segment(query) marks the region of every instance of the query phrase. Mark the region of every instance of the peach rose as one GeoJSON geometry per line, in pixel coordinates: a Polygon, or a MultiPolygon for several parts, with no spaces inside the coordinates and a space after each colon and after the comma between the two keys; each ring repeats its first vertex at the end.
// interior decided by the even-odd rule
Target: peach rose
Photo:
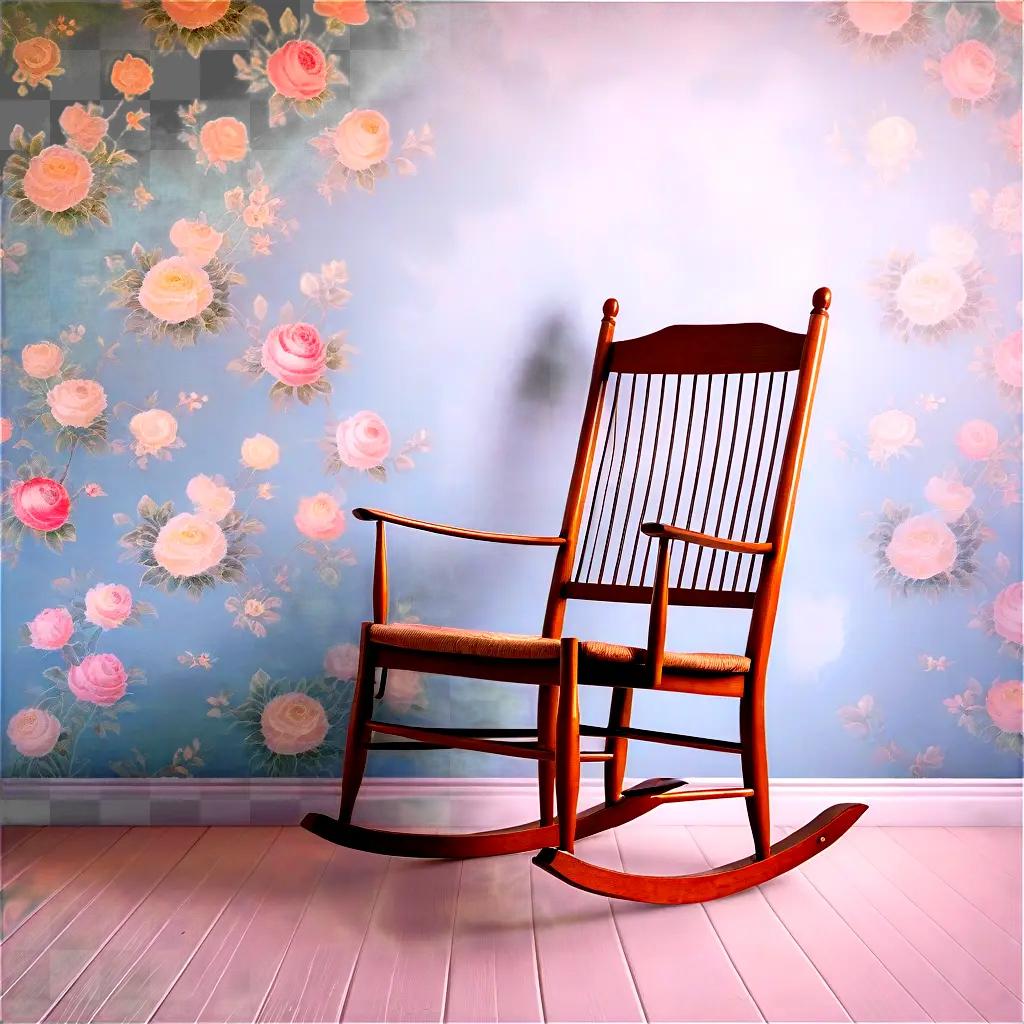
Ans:
{"type": "Polygon", "coordinates": [[[957,555],[957,546],[955,537],[947,525],[931,515],[918,515],[906,519],[896,527],[885,552],[888,561],[899,573],[911,579],[924,580],[949,571],[955,563],[957,555]]]}
{"type": "Polygon", "coordinates": [[[26,346],[22,352],[22,365],[25,372],[30,376],[37,379],[45,379],[57,375],[63,363],[63,350],[56,344],[44,341],[26,346]]]}
{"type": "Polygon", "coordinates": [[[15,517],[29,528],[43,532],[52,532],[62,527],[69,518],[71,505],[69,493],[60,482],[48,477],[36,477],[25,481],[17,480],[10,485],[8,491],[15,517]]]}
{"type": "Polygon", "coordinates": [[[356,644],[347,643],[333,646],[326,651],[324,659],[324,675],[343,681],[354,679],[358,670],[359,648],[356,644]]]}
{"type": "Polygon", "coordinates": [[[862,33],[871,36],[885,36],[897,31],[910,19],[913,3],[900,0],[852,0],[844,5],[849,21],[862,33]]]}
{"type": "Polygon", "coordinates": [[[414,706],[422,702],[424,690],[421,672],[409,670],[390,669],[388,674],[383,701],[390,711],[400,714],[404,713],[414,706]]]}
{"type": "Polygon", "coordinates": [[[973,503],[975,496],[974,490],[958,481],[936,476],[932,476],[924,488],[925,499],[939,510],[946,522],[954,522],[960,518],[973,503]]]}
{"type": "Polygon", "coordinates": [[[127,690],[127,673],[120,659],[113,654],[102,653],[87,655],[79,665],[72,665],[68,671],[68,685],[70,690],[78,700],[102,706],[109,706],[114,704],[124,696],[127,690]]]}
{"type": "Polygon", "coordinates": [[[296,387],[313,383],[321,377],[326,366],[327,348],[315,326],[302,322],[279,325],[270,331],[262,347],[262,366],[269,374],[288,385],[296,387]]]}
{"type": "Polygon", "coordinates": [[[135,57],[129,53],[122,58],[114,62],[111,73],[111,83],[115,89],[123,95],[126,100],[130,100],[149,91],[153,84],[154,79],[153,70],[150,64],[144,59],[135,57]]]}
{"type": "Polygon", "coordinates": [[[224,235],[203,221],[181,218],[172,225],[169,235],[170,240],[181,256],[189,260],[197,266],[203,267],[215,256],[223,241],[224,235]]]}
{"type": "Polygon", "coordinates": [[[200,145],[205,156],[211,163],[218,164],[242,161],[248,152],[248,135],[246,125],[235,117],[225,116],[206,122],[200,131],[200,145]]]}
{"type": "Polygon", "coordinates": [[[235,492],[229,487],[217,484],[211,477],[202,474],[192,477],[186,488],[187,497],[196,507],[197,511],[219,522],[233,509],[235,502],[235,492]]]}
{"type": "Polygon", "coordinates": [[[165,14],[179,27],[191,30],[209,27],[221,19],[228,11],[231,0],[161,0],[161,6],[165,14]]]}
{"type": "Polygon", "coordinates": [[[13,431],[12,421],[6,417],[0,417],[0,443],[5,443],[11,438],[13,431]]]}
{"type": "Polygon", "coordinates": [[[244,464],[248,467],[255,470],[267,470],[278,464],[280,455],[279,445],[271,438],[261,433],[257,434],[244,440],[241,447],[241,457],[244,464]]]}
{"type": "Polygon", "coordinates": [[[107,399],[104,389],[97,381],[85,379],[69,379],[54,386],[47,393],[46,400],[53,418],[63,426],[84,428],[90,426],[100,416],[107,405],[107,399]]]}
{"type": "Polygon", "coordinates": [[[879,120],[867,132],[867,160],[870,165],[882,171],[891,171],[904,166],[917,150],[917,133],[913,124],[905,118],[893,115],[879,120]]]}
{"type": "Polygon", "coordinates": [[[1009,234],[1021,234],[1021,199],[1022,193],[1021,186],[1018,184],[1005,186],[999,190],[993,198],[989,218],[989,222],[992,228],[1009,234]]]}
{"type": "Polygon", "coordinates": [[[1022,387],[1022,330],[1017,330],[996,344],[993,350],[993,362],[996,373],[1000,380],[1012,387],[1018,389],[1022,387]]]}
{"type": "Polygon", "coordinates": [[[346,525],[344,514],[333,497],[325,492],[321,492],[314,496],[300,499],[294,522],[301,533],[314,540],[329,541],[336,539],[345,531],[346,525]]]}
{"type": "Polygon", "coordinates": [[[34,87],[60,66],[61,56],[60,49],[54,41],[44,36],[37,36],[19,42],[13,47],[12,56],[17,66],[29,86],[34,87]]]}
{"type": "Polygon", "coordinates": [[[1024,624],[1022,624],[1022,602],[1024,602],[1024,583],[1017,582],[1003,589],[996,597],[993,603],[993,622],[996,633],[1008,642],[1019,645],[1024,644],[1024,624]]]}
{"type": "Polygon", "coordinates": [[[921,444],[916,435],[916,421],[913,416],[900,410],[892,409],[874,416],[868,423],[869,445],[869,457],[876,462],[884,462],[909,447],[921,444]]]}
{"type": "Polygon", "coordinates": [[[368,109],[356,109],[349,112],[338,124],[333,133],[333,143],[339,161],[353,171],[365,170],[387,158],[390,148],[390,133],[389,124],[385,117],[377,111],[368,109]]]}
{"type": "Polygon", "coordinates": [[[158,564],[174,577],[190,577],[199,575],[216,566],[224,557],[227,551],[227,540],[220,526],[208,516],[189,513],[179,513],[160,529],[153,548],[153,554],[158,564]]]}
{"type": "Polygon", "coordinates": [[[122,625],[131,613],[133,602],[131,591],[126,586],[115,584],[100,584],[89,589],[85,596],[85,618],[90,622],[106,630],[114,629],[122,625]]]}
{"type": "Polygon", "coordinates": [[[59,145],[50,145],[31,159],[22,182],[25,195],[35,206],[52,213],[59,213],[75,207],[87,197],[93,180],[93,170],[85,156],[73,149],[59,145]]]}
{"type": "Polygon", "coordinates": [[[59,650],[67,644],[73,634],[74,626],[72,617],[65,607],[43,609],[27,626],[32,647],[41,650],[59,650]]]}
{"type": "Polygon", "coordinates": [[[970,232],[956,225],[937,225],[929,231],[929,243],[934,255],[942,259],[952,267],[961,267],[967,265],[974,259],[978,246],[977,240],[970,232]]]}
{"type": "Polygon", "coordinates": [[[73,147],[85,153],[91,153],[99,144],[108,131],[108,124],[105,118],[89,111],[79,102],[65,108],[59,118],[60,127],[73,147]]]}
{"type": "Polygon", "coordinates": [[[1024,704],[1021,699],[1024,694],[1024,682],[1019,680],[993,682],[986,696],[986,710],[995,725],[1005,733],[1019,733],[1024,731],[1024,704]]]}
{"type": "Polygon", "coordinates": [[[1001,18],[1010,24],[1015,25],[1021,25],[1024,20],[1024,4],[1019,0],[996,0],[995,7],[1001,18]]]}
{"type": "Polygon", "coordinates": [[[300,692],[291,692],[275,697],[266,704],[261,715],[261,729],[267,748],[276,754],[287,755],[301,754],[315,749],[323,743],[329,727],[325,711],[321,703],[308,695],[300,692]]]}
{"type": "Polygon", "coordinates": [[[146,273],[138,294],[138,300],[141,306],[157,319],[172,324],[178,324],[197,317],[209,306],[213,299],[213,290],[208,274],[204,269],[183,256],[176,256],[163,259],[150,268],[146,273]]]}
{"type": "Polygon", "coordinates": [[[136,440],[135,449],[137,454],[153,454],[173,444],[177,437],[177,420],[170,412],[154,408],[134,415],[129,424],[130,431],[136,440]]]}
{"type": "Polygon", "coordinates": [[[322,17],[335,20],[348,25],[361,25],[368,22],[369,16],[366,0],[314,0],[313,11],[322,17]]]}
{"type": "Polygon", "coordinates": [[[904,274],[895,294],[895,301],[898,308],[911,323],[918,326],[934,326],[954,316],[964,305],[967,295],[962,279],[955,269],[942,259],[928,259],[913,266],[904,274]]]}
{"type": "Polygon", "coordinates": [[[7,726],[7,734],[18,753],[27,757],[44,757],[52,751],[60,735],[62,727],[58,719],[44,709],[32,707],[22,709],[13,715],[7,726]]]}
{"type": "Polygon", "coordinates": [[[979,40],[969,39],[959,44],[941,58],[939,65],[939,73],[943,84],[953,98],[974,102],[987,97],[994,87],[997,75],[997,60],[991,49],[979,40]]]}
{"type": "Polygon", "coordinates": [[[268,79],[278,94],[297,101],[305,101],[318,96],[326,90],[329,65],[322,51],[316,44],[305,40],[291,39],[267,57],[266,70],[268,79]]]}
{"type": "Polygon", "coordinates": [[[342,463],[354,469],[370,469],[380,465],[389,454],[391,445],[390,433],[385,423],[376,413],[363,410],[338,424],[336,435],[336,440],[339,457],[342,463]]]}
{"type": "Polygon", "coordinates": [[[998,431],[994,425],[987,421],[981,420],[971,420],[962,425],[956,436],[956,443],[963,455],[972,460],[982,460],[987,459],[995,453],[999,443],[998,431]]]}

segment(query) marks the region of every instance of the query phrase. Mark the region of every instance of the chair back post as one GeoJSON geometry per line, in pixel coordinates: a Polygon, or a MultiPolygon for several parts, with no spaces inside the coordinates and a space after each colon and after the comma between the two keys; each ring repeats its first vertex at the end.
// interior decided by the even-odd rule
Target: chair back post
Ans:
{"type": "Polygon", "coordinates": [[[384,624],[388,622],[389,603],[389,594],[385,522],[379,518],[376,523],[376,541],[372,593],[373,622],[384,624]]]}
{"type": "Polygon", "coordinates": [[[750,697],[756,699],[762,693],[795,505],[796,496],[809,427],[810,417],[828,325],[831,290],[822,286],[814,292],[807,336],[800,363],[797,389],[787,435],[767,539],[773,544],[773,551],[766,556],[751,619],[746,653],[752,664],[750,697]]]}
{"type": "Polygon", "coordinates": [[[575,556],[576,546],[599,430],[608,363],[619,305],[615,298],[608,298],[603,305],[603,318],[601,322],[586,405],[560,532],[567,542],[559,548],[556,556],[542,630],[543,637],[561,637],[567,599],[562,590],[570,577],[575,556]]]}

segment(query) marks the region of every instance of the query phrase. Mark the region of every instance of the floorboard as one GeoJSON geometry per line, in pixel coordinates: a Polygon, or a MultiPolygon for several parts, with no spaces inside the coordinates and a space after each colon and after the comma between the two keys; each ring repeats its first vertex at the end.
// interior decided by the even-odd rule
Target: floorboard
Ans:
{"type": "Polygon", "coordinates": [[[0,825],[0,877],[1,879],[6,855],[32,835],[40,831],[40,826],[22,826],[0,825]]]}
{"type": "Polygon", "coordinates": [[[947,831],[971,850],[974,864],[976,870],[991,870],[1008,876],[1019,885],[1022,878],[1022,862],[1024,855],[1022,848],[1022,832],[1020,828],[998,827],[947,827],[947,831]]]}

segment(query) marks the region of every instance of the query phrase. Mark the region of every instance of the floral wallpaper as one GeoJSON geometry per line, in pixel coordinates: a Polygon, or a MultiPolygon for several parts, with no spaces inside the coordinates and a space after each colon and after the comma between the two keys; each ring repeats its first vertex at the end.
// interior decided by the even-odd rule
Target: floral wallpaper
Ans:
{"type": "MultiPolygon", "coordinates": [[[[407,2],[403,0],[134,0],[75,2],[15,0],[3,5],[0,102],[3,161],[2,322],[2,699],[4,775],[40,777],[337,775],[362,619],[368,617],[374,531],[349,515],[360,503],[496,530],[557,529],[603,299],[618,296],[622,338],[681,321],[762,320],[802,331],[814,287],[833,287],[832,321],[769,674],[770,757],[779,776],[1017,776],[1022,749],[1021,382],[1021,3],[597,4],[407,2]]],[[[551,555],[390,531],[394,618],[528,632],[540,627],[551,555]]],[[[520,725],[532,718],[531,688],[392,672],[376,714],[419,723],[520,725]]],[[[688,732],[735,733],[735,705],[644,693],[635,716],[688,732]]],[[[373,755],[371,771],[388,774],[520,774],[524,766],[468,752],[373,755]]],[[[734,649],[745,640],[746,613],[678,609],[668,631],[676,649],[734,649]]],[[[629,774],[727,775],[736,767],[720,755],[637,748],[629,774]]],[[[583,636],[642,642],[645,609],[573,608],[567,630],[583,636]]],[[[608,695],[588,691],[584,716],[600,716],[608,695]]]]}

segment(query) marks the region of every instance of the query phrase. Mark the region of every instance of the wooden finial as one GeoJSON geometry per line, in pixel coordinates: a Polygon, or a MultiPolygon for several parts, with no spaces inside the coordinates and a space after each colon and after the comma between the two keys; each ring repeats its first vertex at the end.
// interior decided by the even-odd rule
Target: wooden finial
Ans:
{"type": "Polygon", "coordinates": [[[831,302],[832,295],[831,290],[827,287],[820,287],[814,292],[812,300],[813,308],[811,313],[818,314],[827,313],[831,302]]]}
{"type": "Polygon", "coordinates": [[[609,298],[604,302],[603,311],[604,317],[610,319],[614,319],[617,315],[619,311],[619,302],[614,298],[609,298]]]}

